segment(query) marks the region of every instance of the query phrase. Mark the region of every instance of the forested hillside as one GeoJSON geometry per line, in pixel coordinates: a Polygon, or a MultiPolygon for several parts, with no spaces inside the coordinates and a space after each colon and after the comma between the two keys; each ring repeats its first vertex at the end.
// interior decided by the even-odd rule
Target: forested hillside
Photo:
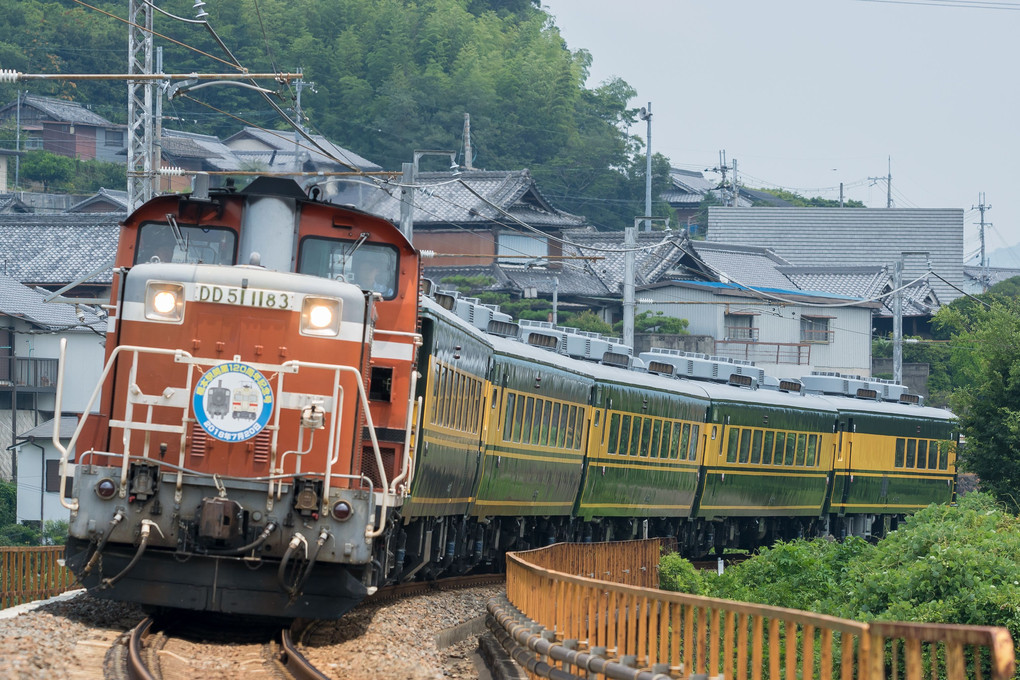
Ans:
{"type": "MultiPolygon", "coordinates": [[[[597,225],[620,229],[643,211],[644,159],[640,138],[629,134],[636,112],[626,107],[636,92],[624,81],[588,84],[589,52],[569,49],[550,16],[531,0],[208,0],[209,23],[231,54],[227,53],[201,24],[187,23],[156,13],[154,23],[166,73],[236,72],[234,60],[251,72],[302,71],[317,91],[303,90],[301,101],[310,128],[391,170],[412,159],[414,149],[462,149],[463,113],[470,113],[474,167],[490,169],[530,168],[549,197],[562,209],[588,216],[597,225]]],[[[0,68],[36,73],[124,73],[127,69],[127,25],[128,2],[90,2],[27,0],[0,0],[0,68]]],[[[227,136],[246,124],[277,128],[283,124],[258,94],[237,87],[210,87],[165,104],[166,127],[227,136]]],[[[113,121],[126,121],[126,85],[122,82],[35,81],[21,89],[83,101],[113,121]]],[[[181,18],[194,19],[194,0],[160,0],[157,7],[181,18]]],[[[654,172],[661,187],[667,182],[668,160],[658,157],[654,172]]],[[[281,107],[293,107],[295,90],[283,87],[281,107]]],[[[1,86],[1,101],[14,100],[15,85],[1,86]]]]}

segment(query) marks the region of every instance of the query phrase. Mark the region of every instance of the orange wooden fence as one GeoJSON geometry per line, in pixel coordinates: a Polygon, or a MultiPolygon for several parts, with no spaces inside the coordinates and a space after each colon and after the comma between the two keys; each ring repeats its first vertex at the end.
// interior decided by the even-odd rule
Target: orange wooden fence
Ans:
{"type": "Polygon", "coordinates": [[[507,555],[507,602],[491,601],[489,610],[504,632],[503,646],[517,645],[515,656],[521,662],[520,647],[531,649],[526,665],[533,677],[564,672],[579,676],[636,680],[699,677],[805,680],[830,678],[876,680],[887,678],[987,678],[1006,680],[1014,674],[1014,644],[1006,628],[905,623],[863,623],[800,611],[662,591],[645,580],[658,575],[659,543],[653,541],[612,544],[563,544],[507,555]]]}
{"type": "Polygon", "coordinates": [[[41,547],[0,547],[0,610],[25,602],[51,597],[77,587],[75,579],[71,571],[57,562],[64,556],[64,546],[45,546],[41,547]]]}

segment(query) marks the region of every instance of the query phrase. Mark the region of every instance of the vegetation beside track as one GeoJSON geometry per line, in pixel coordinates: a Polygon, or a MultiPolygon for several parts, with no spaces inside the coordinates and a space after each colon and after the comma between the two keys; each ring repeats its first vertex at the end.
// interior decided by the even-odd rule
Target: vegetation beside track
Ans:
{"type": "Polygon", "coordinates": [[[688,561],[676,555],[664,555],[659,568],[662,589],[811,611],[859,621],[888,620],[997,626],[1007,627],[1015,641],[1020,639],[1020,518],[1004,511],[986,494],[972,493],[963,497],[958,506],[932,505],[910,517],[902,527],[875,545],[853,537],[841,542],[823,539],[780,542],[720,575],[695,569],[688,561]]]}

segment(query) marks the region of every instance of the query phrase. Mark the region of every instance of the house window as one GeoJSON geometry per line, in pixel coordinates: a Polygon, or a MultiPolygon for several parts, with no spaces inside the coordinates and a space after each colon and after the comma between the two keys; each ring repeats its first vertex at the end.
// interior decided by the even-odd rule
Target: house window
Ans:
{"type": "MultiPolygon", "coordinates": [[[[47,460],[45,472],[45,491],[51,493],[55,493],[59,492],[60,486],[60,460],[47,460]]],[[[73,498],[73,478],[68,477],[65,485],[64,498],[73,498]]]]}
{"type": "Polygon", "coordinates": [[[532,265],[539,266],[549,263],[544,259],[549,253],[548,240],[544,237],[540,237],[506,233],[500,233],[498,237],[497,254],[501,256],[500,262],[505,264],[520,265],[532,265]]]}
{"type": "Polygon", "coordinates": [[[124,132],[122,131],[108,129],[105,133],[105,146],[119,148],[124,146],[124,132]]]}
{"type": "Polygon", "coordinates": [[[759,329],[753,326],[754,314],[724,314],[724,336],[726,340],[734,340],[757,341],[759,329]]]}
{"type": "Polygon", "coordinates": [[[801,320],[801,342],[806,343],[828,344],[832,342],[833,332],[830,328],[830,321],[834,317],[802,315],[801,320]]]}
{"type": "Polygon", "coordinates": [[[41,134],[27,133],[21,140],[21,148],[24,150],[36,150],[44,148],[44,142],[41,134]]]}

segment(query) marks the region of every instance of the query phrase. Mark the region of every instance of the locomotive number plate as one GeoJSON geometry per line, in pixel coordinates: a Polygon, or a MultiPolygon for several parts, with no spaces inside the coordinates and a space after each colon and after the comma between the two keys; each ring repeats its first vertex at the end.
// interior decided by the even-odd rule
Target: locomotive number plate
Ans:
{"type": "Polygon", "coordinates": [[[205,302],[272,309],[289,310],[296,309],[296,294],[291,292],[251,288],[244,288],[200,283],[195,286],[194,300],[198,302],[205,302]]]}

